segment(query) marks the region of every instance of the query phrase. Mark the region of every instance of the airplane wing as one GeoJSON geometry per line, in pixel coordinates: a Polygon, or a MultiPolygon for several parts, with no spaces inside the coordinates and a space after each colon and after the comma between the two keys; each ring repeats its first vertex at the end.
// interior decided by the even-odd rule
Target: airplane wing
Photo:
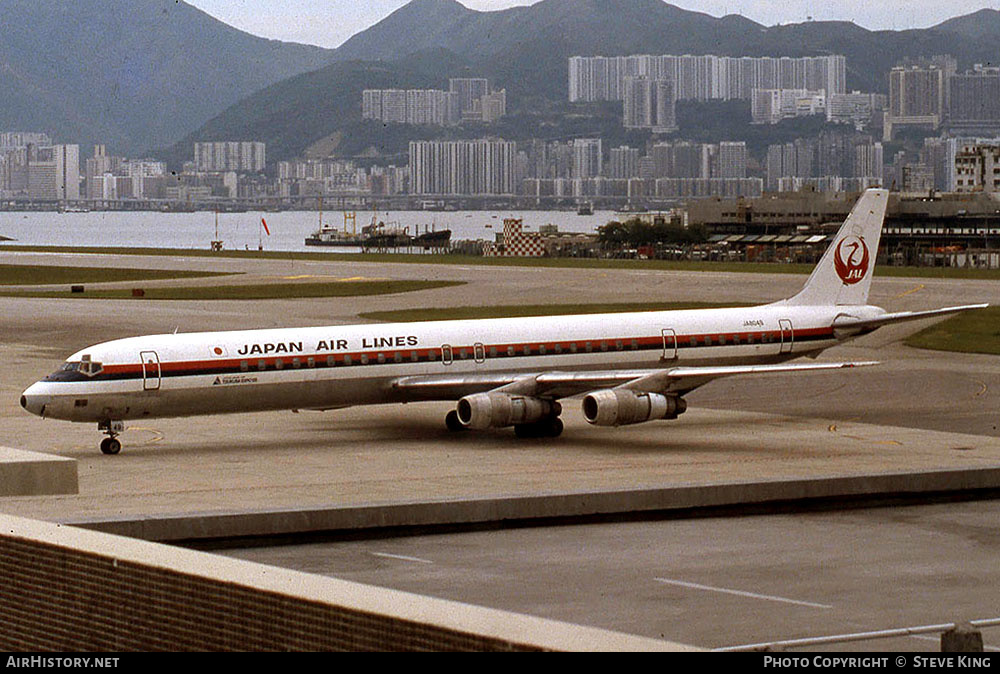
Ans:
{"type": "Polygon", "coordinates": [[[536,373],[501,373],[481,375],[438,375],[403,377],[392,382],[393,389],[405,400],[430,400],[457,399],[470,394],[489,391],[528,396],[562,398],[601,389],[621,387],[640,392],[672,393],[683,394],[721,377],[750,374],[787,373],[839,369],[877,365],[877,361],[810,363],[796,363],[764,365],[694,367],[676,367],[664,369],[569,372],[552,371],[536,373]]]}
{"type": "Polygon", "coordinates": [[[983,304],[967,305],[920,311],[911,311],[887,313],[877,317],[863,319],[845,315],[839,317],[834,321],[833,328],[838,338],[870,331],[888,324],[922,319],[931,317],[947,315],[972,310],[986,308],[990,304],[983,304]]]}

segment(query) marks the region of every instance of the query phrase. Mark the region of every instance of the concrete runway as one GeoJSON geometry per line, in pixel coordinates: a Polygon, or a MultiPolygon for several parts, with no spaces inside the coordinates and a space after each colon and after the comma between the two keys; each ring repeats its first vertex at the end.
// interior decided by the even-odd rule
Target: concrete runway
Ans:
{"type": "MultiPolygon", "coordinates": [[[[94,427],[33,418],[18,406],[20,390],[57,367],[68,354],[88,344],[143,333],[353,323],[361,311],[458,305],[577,302],[654,301],[768,302],[795,294],[805,276],[342,263],[4,253],[0,247],[0,263],[68,264],[243,271],[242,282],[300,276],[462,280],[465,286],[378,297],[244,302],[181,302],[0,299],[4,335],[0,347],[0,445],[78,459],[79,495],[0,498],[0,511],[65,522],[345,507],[626,490],[967,469],[1000,467],[1000,357],[924,352],[899,345],[898,338],[921,325],[893,327],[825,353],[824,360],[875,359],[884,363],[876,368],[716,381],[688,396],[692,409],[679,420],[612,429],[586,425],[573,400],[565,404],[566,433],[556,441],[518,442],[510,431],[452,435],[443,429],[447,403],[351,409],[322,413],[270,413],[142,422],[124,433],[122,454],[108,458],[97,451],[101,436],[94,427]]],[[[743,526],[769,537],[766,518],[708,527],[703,519],[654,533],[643,545],[651,549],[690,548],[698,557],[687,569],[706,565],[717,570],[709,577],[649,569],[665,577],[831,604],[839,589],[836,573],[811,593],[811,579],[843,567],[852,552],[832,557],[824,529],[804,515],[787,515],[777,526],[799,544],[792,561],[778,544],[760,549],[753,574],[732,565],[745,541],[743,526]],[[791,587],[761,587],[743,580],[781,572],[797,579],[791,587]]],[[[762,632],[782,638],[802,633],[785,627],[798,619],[756,631],[739,627],[758,618],[726,609],[708,592],[703,606],[682,604],[639,632],[713,647],[755,640],[762,632]],[[708,609],[722,635],[668,627],[708,609]]],[[[631,531],[576,527],[541,537],[540,543],[504,543],[487,532],[455,540],[478,556],[497,545],[526,549],[523,566],[546,587],[545,567],[578,557],[603,558],[602,540],[641,540],[631,531]]],[[[976,302],[1000,303],[1000,282],[876,278],[870,300],[890,310],[920,309],[976,302]]],[[[665,606],[647,598],[679,591],[652,580],[606,612],[597,591],[569,599],[513,602],[520,610],[632,631],[639,622],[613,618],[646,603],[655,612],[665,606]]],[[[476,587],[477,572],[461,566],[435,569],[452,580],[445,596],[493,605],[476,587]]],[[[837,600],[844,617],[830,624],[801,623],[810,633],[849,630],[856,604],[837,600]]],[[[855,620],[856,624],[896,627],[936,615],[934,622],[956,618],[941,605],[942,615],[930,610],[898,620],[855,620]]],[[[884,523],[879,517],[854,519],[850,536],[877,540],[884,523]]],[[[563,586],[596,588],[605,582],[587,561],[563,586]]],[[[931,536],[915,538],[913,559],[934,555],[942,540],[931,536]]],[[[986,561],[969,568],[970,584],[997,585],[986,561]]],[[[274,563],[309,569],[314,562],[279,552],[274,563]]],[[[418,544],[407,557],[434,556],[418,544]]],[[[880,552],[857,558],[870,566],[880,552]]],[[[927,582],[950,573],[929,570],[927,582]]],[[[372,576],[378,582],[395,583],[391,576],[372,576]]],[[[958,583],[959,597],[973,591],[958,583]]]]}

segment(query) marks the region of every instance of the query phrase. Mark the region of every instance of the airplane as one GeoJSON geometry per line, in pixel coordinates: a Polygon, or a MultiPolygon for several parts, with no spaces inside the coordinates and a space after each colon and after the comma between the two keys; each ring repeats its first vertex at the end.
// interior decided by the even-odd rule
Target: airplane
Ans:
{"type": "Polygon", "coordinates": [[[815,358],[824,350],[888,324],[983,308],[982,304],[890,313],[867,302],[889,191],[872,188],[863,193],[800,292],[787,299],[753,307],[274,329],[140,336],[100,343],[73,354],[57,371],[25,389],[19,401],[25,410],[41,417],[95,423],[106,436],[99,447],[107,455],[121,451],[119,436],[128,420],[276,410],[325,410],[361,405],[439,400],[457,401],[444,420],[449,431],[513,427],[518,437],[558,437],[563,431],[561,400],[581,395],[584,420],[596,426],[621,426],[677,417],[687,409],[685,394],[719,377],[783,372],[800,373],[870,365],[874,362],[790,362],[805,356],[815,358]]]}

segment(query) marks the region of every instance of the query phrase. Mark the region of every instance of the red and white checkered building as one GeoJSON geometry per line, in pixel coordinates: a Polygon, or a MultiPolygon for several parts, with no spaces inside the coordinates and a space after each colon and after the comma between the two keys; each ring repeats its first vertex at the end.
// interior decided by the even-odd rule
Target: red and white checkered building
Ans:
{"type": "Polygon", "coordinates": [[[523,219],[506,218],[504,222],[503,235],[503,244],[488,242],[484,244],[483,255],[489,257],[540,257],[545,255],[546,249],[541,234],[537,232],[523,232],[523,219]]]}

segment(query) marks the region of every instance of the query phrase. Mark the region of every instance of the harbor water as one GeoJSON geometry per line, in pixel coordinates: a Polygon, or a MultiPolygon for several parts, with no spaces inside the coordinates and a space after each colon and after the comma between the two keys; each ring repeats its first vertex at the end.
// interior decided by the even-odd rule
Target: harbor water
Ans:
{"type": "MultiPolygon", "coordinates": [[[[224,249],[294,251],[351,252],[358,248],[306,246],[303,241],[320,227],[320,212],[311,211],[218,213],[207,211],[188,213],[102,211],[82,212],[12,212],[0,212],[0,236],[14,240],[9,243],[46,246],[147,247],[209,249],[217,231],[224,249]]],[[[506,212],[472,211],[435,212],[419,211],[382,211],[375,214],[375,219],[389,227],[403,227],[411,235],[450,228],[452,241],[494,241],[496,233],[502,233],[504,218],[522,218],[525,231],[538,231],[543,225],[556,225],[560,232],[592,233],[611,220],[624,217],[609,211],[598,211],[591,215],[579,215],[574,211],[510,211],[506,212]]],[[[342,230],[353,231],[341,211],[326,211],[322,213],[322,222],[342,230]]],[[[358,233],[373,221],[373,212],[357,212],[355,226],[358,233]]]]}

